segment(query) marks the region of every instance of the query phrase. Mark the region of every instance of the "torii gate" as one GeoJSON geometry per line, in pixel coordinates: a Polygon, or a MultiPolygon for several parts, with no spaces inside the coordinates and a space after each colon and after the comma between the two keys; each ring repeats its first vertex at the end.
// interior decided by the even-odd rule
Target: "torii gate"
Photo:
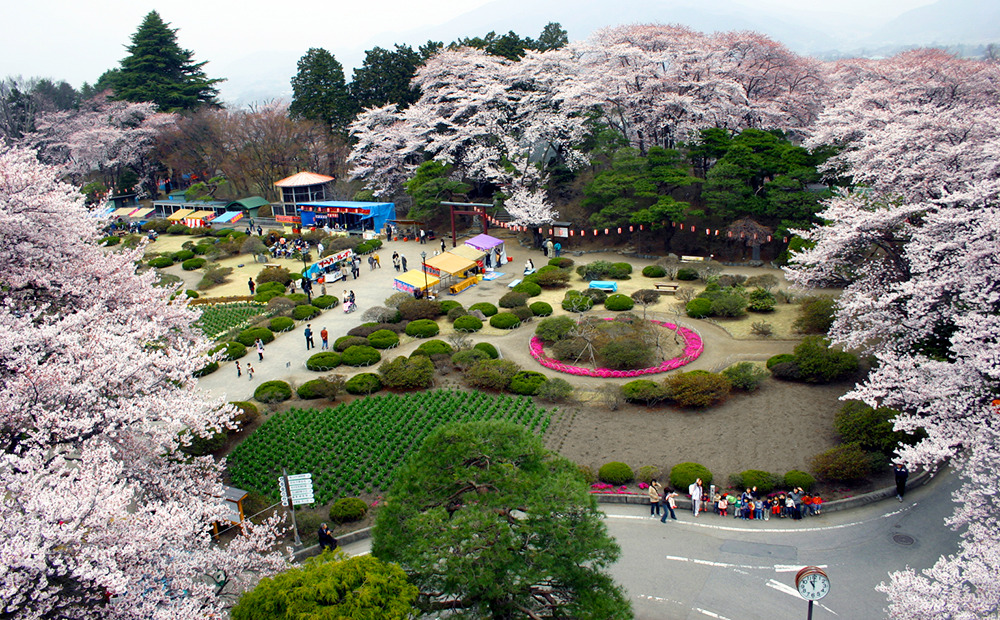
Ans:
{"type": "Polygon", "coordinates": [[[453,243],[452,248],[457,247],[457,237],[455,219],[456,214],[478,215],[481,217],[483,234],[488,234],[488,221],[486,212],[486,208],[495,206],[491,204],[473,203],[441,202],[440,204],[450,207],[451,234],[453,243]],[[462,210],[456,211],[455,207],[472,207],[476,210],[462,210]]]}

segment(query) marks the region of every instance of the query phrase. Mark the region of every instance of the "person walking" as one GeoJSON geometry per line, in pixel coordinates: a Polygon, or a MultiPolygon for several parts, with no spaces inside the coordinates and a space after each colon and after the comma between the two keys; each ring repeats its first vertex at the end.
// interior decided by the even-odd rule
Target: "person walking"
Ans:
{"type": "Polygon", "coordinates": [[[251,296],[255,294],[255,290],[256,286],[254,281],[252,277],[248,279],[248,285],[250,293],[251,296]]]}
{"type": "Polygon", "coordinates": [[[896,495],[899,502],[902,502],[905,494],[907,481],[909,473],[907,467],[901,462],[896,462],[894,465],[894,473],[897,493],[896,495]]]}
{"type": "Polygon", "coordinates": [[[419,232],[419,243],[421,244],[425,244],[426,242],[426,234],[424,229],[420,229],[419,232]]]}
{"type": "Polygon", "coordinates": [[[329,334],[327,329],[324,325],[320,333],[321,339],[321,350],[328,350],[329,346],[328,345],[328,338],[329,334]]]}
{"type": "Polygon", "coordinates": [[[239,361],[236,361],[235,364],[237,372],[237,376],[239,379],[242,375],[242,372],[241,365],[239,361]]]}
{"type": "Polygon", "coordinates": [[[377,252],[373,255],[374,263],[376,268],[381,268],[380,259],[380,258],[377,252]]]}
{"type": "Polygon", "coordinates": [[[653,480],[648,489],[648,495],[650,502],[651,518],[661,515],[661,496],[664,490],[657,480],[653,480]]]}
{"type": "Polygon", "coordinates": [[[304,333],[306,344],[307,351],[315,347],[314,343],[313,334],[311,328],[311,324],[307,324],[304,333]]]}
{"type": "Polygon", "coordinates": [[[249,381],[253,379],[254,371],[252,364],[248,362],[247,365],[247,373],[249,377],[249,381]]]}
{"type": "Polygon", "coordinates": [[[693,513],[696,518],[700,512],[703,496],[703,490],[702,481],[699,477],[695,482],[689,485],[689,495],[691,496],[693,513]]]}
{"type": "Polygon", "coordinates": [[[263,361],[264,344],[259,337],[255,342],[257,352],[259,357],[259,361],[263,361]]]}
{"type": "Polygon", "coordinates": [[[446,243],[444,239],[445,238],[442,238],[440,244],[441,249],[441,253],[444,253],[446,250],[446,243]]]}
{"type": "Polygon", "coordinates": [[[406,256],[401,256],[400,259],[401,261],[402,271],[405,272],[407,271],[407,261],[405,257],[406,256]]]}
{"type": "Polygon", "coordinates": [[[398,252],[394,251],[392,257],[392,263],[396,272],[400,272],[400,258],[398,252]]]}
{"type": "Polygon", "coordinates": [[[672,520],[676,520],[675,510],[676,506],[675,498],[679,496],[679,494],[672,490],[665,489],[662,499],[665,505],[665,509],[662,514],[661,523],[665,523],[668,512],[672,520]]]}
{"type": "Polygon", "coordinates": [[[560,255],[561,249],[562,247],[560,242],[556,242],[554,245],[554,256],[558,258],[560,255]]]}

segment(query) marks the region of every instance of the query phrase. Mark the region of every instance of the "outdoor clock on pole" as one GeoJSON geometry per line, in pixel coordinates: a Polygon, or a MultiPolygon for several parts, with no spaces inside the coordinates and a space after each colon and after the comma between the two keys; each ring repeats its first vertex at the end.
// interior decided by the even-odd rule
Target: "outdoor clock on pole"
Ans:
{"type": "Polygon", "coordinates": [[[817,600],[821,599],[827,595],[830,589],[830,580],[823,570],[818,567],[808,566],[801,569],[796,575],[795,582],[796,588],[801,596],[805,599],[809,601],[808,614],[807,619],[811,620],[812,614],[813,603],[817,600]]]}

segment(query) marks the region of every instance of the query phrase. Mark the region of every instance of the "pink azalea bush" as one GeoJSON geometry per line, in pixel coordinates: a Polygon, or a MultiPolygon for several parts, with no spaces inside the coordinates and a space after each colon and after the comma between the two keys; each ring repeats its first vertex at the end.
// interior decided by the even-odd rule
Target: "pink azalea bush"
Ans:
{"type": "MultiPolygon", "coordinates": [[[[561,361],[547,356],[544,352],[542,340],[536,336],[532,338],[529,345],[531,356],[543,366],[552,370],[580,376],[588,376],[604,378],[629,378],[652,374],[656,374],[670,371],[690,363],[699,357],[703,350],[703,342],[700,336],[693,330],[662,321],[650,320],[651,323],[676,331],[684,338],[685,347],[682,355],[662,362],[658,365],[646,368],[630,370],[616,370],[604,368],[598,368],[594,369],[567,364],[561,361]]],[[[609,317],[603,320],[614,320],[609,317]]]]}

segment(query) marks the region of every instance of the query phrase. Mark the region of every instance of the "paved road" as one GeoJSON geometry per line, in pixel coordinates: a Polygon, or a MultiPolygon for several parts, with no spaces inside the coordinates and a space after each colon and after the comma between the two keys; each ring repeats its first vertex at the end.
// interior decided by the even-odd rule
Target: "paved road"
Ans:
{"type": "MultiPolygon", "coordinates": [[[[805,618],[807,603],[794,591],[794,574],[805,565],[822,566],[831,579],[831,592],[814,610],[814,619],[874,620],[885,617],[886,598],[874,589],[890,572],[908,566],[919,569],[931,566],[940,555],[957,551],[958,535],[943,526],[943,519],[952,512],[951,493],[960,485],[957,477],[946,471],[922,487],[911,491],[902,504],[891,499],[856,509],[826,514],[796,522],[785,519],[751,523],[704,513],[695,519],[688,511],[678,510],[678,521],[665,524],[650,518],[647,505],[603,504],[607,526],[622,548],[622,557],[610,570],[617,582],[625,587],[638,620],[740,620],[805,618]]],[[[370,539],[346,545],[345,551],[353,555],[369,552],[370,539]]]]}

